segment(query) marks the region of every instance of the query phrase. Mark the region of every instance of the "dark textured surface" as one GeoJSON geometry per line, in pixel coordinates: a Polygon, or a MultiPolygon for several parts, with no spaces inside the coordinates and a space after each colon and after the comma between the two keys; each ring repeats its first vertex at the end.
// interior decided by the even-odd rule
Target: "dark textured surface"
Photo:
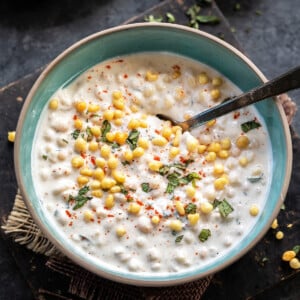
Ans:
{"type": "MultiPolygon", "coordinates": [[[[85,1],[70,0],[42,2],[27,1],[17,8],[15,1],[5,1],[0,2],[0,48],[1,52],[0,61],[0,87],[16,80],[42,66],[75,41],[91,33],[123,22],[132,16],[142,12],[160,1],[156,0],[146,1],[130,0],[125,2],[120,0],[106,1],[97,0],[85,1]]],[[[236,1],[224,1],[218,0],[219,4],[231,24],[236,30],[236,36],[239,40],[241,46],[268,77],[274,76],[297,64],[299,60],[300,48],[298,37],[300,17],[297,0],[283,1],[262,0],[253,2],[247,1],[240,1],[242,10],[236,11],[232,10],[236,1]],[[262,15],[257,14],[256,10],[261,10],[262,15]]],[[[299,290],[295,287],[300,286],[300,275],[296,276],[287,266],[280,264],[280,253],[288,241],[279,244],[274,238],[273,233],[269,232],[265,241],[273,246],[266,244],[253,250],[261,256],[274,252],[279,255],[269,254],[276,258],[268,263],[274,265],[274,270],[278,267],[278,275],[286,275],[278,285],[274,286],[270,285],[276,276],[270,277],[270,282],[266,282],[267,270],[273,269],[270,265],[266,268],[261,268],[256,260],[251,256],[245,257],[240,261],[217,275],[213,284],[207,292],[205,299],[244,299],[252,290],[260,294],[254,299],[274,299],[295,300],[300,298],[299,290]],[[257,269],[256,278],[248,278],[248,274],[254,274],[257,269]],[[242,267],[249,265],[244,273],[242,267]],[[222,287],[226,282],[228,286],[222,287]]],[[[0,245],[0,268],[1,272],[0,299],[30,299],[34,297],[29,288],[32,277],[36,278],[37,274],[33,268],[37,268],[41,263],[40,258],[30,262],[31,252],[15,246],[14,256],[17,261],[21,261],[24,255],[23,268],[28,268],[24,279],[13,259],[9,254],[9,242],[3,243],[1,238],[0,245]]],[[[13,166],[12,153],[13,146],[6,142],[6,132],[15,128],[17,114],[10,113],[20,109],[21,103],[14,101],[8,107],[1,119],[1,129],[0,144],[4,144],[7,161],[2,163],[1,178],[5,176],[4,189],[12,191],[12,195],[5,195],[5,198],[13,199],[16,187],[15,179],[10,170],[13,166]]],[[[52,286],[54,273],[49,272],[45,274],[40,274],[41,286],[52,286]]],[[[290,210],[294,200],[299,201],[293,198],[299,185],[298,176],[294,182],[293,189],[288,197],[290,210]]],[[[12,201],[1,201],[0,211],[8,211],[12,205],[12,201]]],[[[10,98],[15,99],[17,95],[24,94],[18,90],[14,95],[4,94],[4,100],[10,98]]],[[[49,299],[53,299],[43,291],[39,291],[39,295],[49,299]]],[[[295,100],[299,103],[299,92],[295,92],[295,100]]],[[[287,215],[288,218],[299,218],[299,215],[287,215]]],[[[299,156],[299,149],[294,149],[295,155],[299,156]]],[[[298,127],[297,119],[294,126],[298,127]]]]}
{"type": "MultiPolygon", "coordinates": [[[[247,54],[261,70],[267,78],[272,78],[300,64],[300,0],[288,0],[284,1],[276,0],[240,1],[228,0],[230,1],[217,0],[217,3],[232,27],[235,36],[247,54]],[[240,10],[235,10],[236,3],[240,3],[240,10]]],[[[289,93],[293,98],[299,108],[300,104],[300,89],[289,93]]],[[[295,117],[293,125],[299,133],[300,131],[300,117],[295,117]]]]}

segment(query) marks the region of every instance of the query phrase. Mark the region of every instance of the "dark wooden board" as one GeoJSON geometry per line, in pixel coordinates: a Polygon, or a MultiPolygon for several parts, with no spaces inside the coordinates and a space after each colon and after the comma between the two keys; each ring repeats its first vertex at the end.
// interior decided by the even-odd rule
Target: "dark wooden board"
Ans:
{"type": "MultiPolygon", "coordinates": [[[[296,293],[291,293],[291,289],[295,288],[300,282],[300,273],[290,269],[287,264],[282,262],[280,257],[283,251],[300,243],[300,162],[299,158],[300,142],[297,133],[293,132],[293,148],[294,156],[292,180],[285,203],[286,208],[280,212],[279,219],[280,228],[285,232],[285,238],[279,242],[274,236],[275,232],[271,229],[262,240],[246,255],[237,262],[216,275],[211,285],[202,299],[267,299],[272,296],[285,292],[296,295],[294,299],[298,299],[296,293]],[[293,224],[293,228],[287,228],[287,224],[293,224]]],[[[0,90],[0,114],[1,118],[0,139],[1,148],[0,167],[0,175],[2,179],[3,192],[1,196],[0,214],[1,218],[5,218],[11,210],[17,187],[13,166],[13,145],[7,142],[7,132],[15,129],[19,113],[25,98],[28,92],[41,70],[37,71],[5,87],[0,90]]],[[[10,238],[2,233],[2,241],[10,251],[35,298],[44,299],[78,299],[68,292],[69,279],[51,270],[44,265],[47,260],[44,256],[38,255],[12,242],[10,238]]],[[[189,0],[173,1],[169,0],[129,20],[128,23],[144,21],[145,16],[152,15],[156,17],[165,16],[165,12],[173,12],[177,23],[188,25],[188,20],[184,12],[196,1],[189,0]]],[[[239,48],[241,48],[235,39],[228,24],[214,2],[211,7],[207,7],[202,10],[202,14],[217,14],[221,20],[220,24],[214,26],[208,25],[200,28],[217,36],[221,36],[227,41],[239,48]]]]}

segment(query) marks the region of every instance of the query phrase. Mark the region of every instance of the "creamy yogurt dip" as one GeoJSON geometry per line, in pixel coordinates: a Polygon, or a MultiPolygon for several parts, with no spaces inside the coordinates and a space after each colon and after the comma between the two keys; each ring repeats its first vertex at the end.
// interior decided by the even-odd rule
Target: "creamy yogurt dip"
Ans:
{"type": "Polygon", "coordinates": [[[239,94],[240,90],[214,70],[198,62],[168,53],[142,53],[107,60],[91,68],[66,87],[60,89],[53,95],[43,113],[36,133],[32,156],[32,166],[35,188],[48,217],[64,234],[66,238],[95,259],[125,271],[159,273],[177,272],[209,263],[228,252],[250,231],[263,209],[269,187],[269,175],[272,169],[269,137],[263,122],[255,109],[250,107],[226,115],[189,132],[184,132],[178,127],[156,117],[156,113],[165,113],[179,120],[185,119],[218,103],[227,97],[239,94]]]}

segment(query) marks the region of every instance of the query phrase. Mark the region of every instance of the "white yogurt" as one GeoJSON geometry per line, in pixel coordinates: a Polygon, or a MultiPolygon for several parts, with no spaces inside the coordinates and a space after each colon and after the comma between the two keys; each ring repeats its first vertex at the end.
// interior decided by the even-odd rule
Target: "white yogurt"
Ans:
{"type": "Polygon", "coordinates": [[[144,53],[108,60],[90,69],[65,88],[57,91],[49,101],[49,105],[43,113],[36,133],[32,159],[32,167],[36,189],[47,215],[73,244],[95,259],[131,272],[151,272],[158,273],[179,272],[185,269],[209,263],[216,258],[225,254],[238,243],[252,228],[263,209],[269,186],[269,176],[272,167],[269,139],[265,126],[254,108],[247,108],[220,118],[190,132],[185,132],[154,116],[158,113],[165,113],[181,121],[218,103],[223,99],[241,93],[234,85],[215,71],[204,65],[188,59],[166,53],[144,53]],[[249,121],[250,130],[245,133],[240,126],[249,121]]]}

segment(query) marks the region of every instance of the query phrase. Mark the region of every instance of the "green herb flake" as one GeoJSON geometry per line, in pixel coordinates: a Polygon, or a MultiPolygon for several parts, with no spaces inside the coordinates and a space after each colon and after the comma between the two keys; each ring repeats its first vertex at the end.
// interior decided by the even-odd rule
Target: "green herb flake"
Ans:
{"type": "Polygon", "coordinates": [[[248,121],[244,123],[241,124],[241,128],[244,133],[246,133],[251,130],[261,127],[261,124],[255,120],[251,120],[253,121],[248,121]]]}
{"type": "Polygon", "coordinates": [[[75,205],[73,206],[73,210],[75,210],[83,206],[87,201],[92,199],[92,197],[85,195],[88,193],[89,189],[89,187],[88,186],[84,186],[78,191],[78,195],[74,197],[75,196],[70,195],[69,197],[69,201],[75,201],[75,205]]]}
{"type": "Polygon", "coordinates": [[[48,158],[48,156],[46,155],[42,155],[42,158],[45,160],[49,159],[48,158]]]}
{"type": "Polygon", "coordinates": [[[176,20],[175,19],[174,15],[172,13],[168,12],[166,14],[168,24],[169,23],[175,23],[176,20]]]}
{"type": "Polygon", "coordinates": [[[255,183],[259,182],[262,178],[262,174],[261,176],[257,176],[247,177],[247,180],[251,183],[255,183]]]}
{"type": "Polygon", "coordinates": [[[218,205],[222,202],[216,199],[214,199],[213,204],[213,209],[217,208],[218,206],[218,205]]]}
{"type": "Polygon", "coordinates": [[[190,20],[189,25],[194,28],[198,29],[199,27],[199,25],[196,19],[198,13],[200,12],[201,8],[196,4],[195,4],[190,7],[189,8],[186,13],[190,20]]]}
{"type": "Polygon", "coordinates": [[[130,192],[123,186],[125,185],[119,185],[120,189],[120,192],[125,195],[126,195],[130,192]]]}
{"type": "Polygon", "coordinates": [[[223,199],[218,205],[219,211],[222,217],[226,218],[228,215],[234,211],[233,207],[228,203],[226,199],[223,199]]]}
{"type": "MultiPolygon", "coordinates": [[[[199,12],[201,11],[201,7],[199,5],[195,4],[190,7],[189,8],[186,13],[186,14],[189,18],[189,25],[194,28],[199,29],[199,24],[217,24],[221,21],[220,20],[217,16],[213,15],[200,15],[199,12]]],[[[206,5],[207,4],[209,3],[205,1],[206,5]]]]}
{"type": "Polygon", "coordinates": [[[296,256],[300,251],[300,245],[295,245],[297,246],[294,246],[292,250],[296,253],[296,256]]]}
{"type": "Polygon", "coordinates": [[[196,212],[197,206],[193,203],[189,203],[185,208],[185,213],[188,214],[195,214],[196,212]]]}
{"type": "Polygon", "coordinates": [[[190,173],[187,175],[181,178],[180,179],[180,183],[183,184],[187,184],[191,182],[194,182],[196,180],[200,180],[201,178],[201,177],[198,173],[194,172],[190,173]]]}
{"type": "Polygon", "coordinates": [[[150,192],[151,190],[150,184],[145,182],[146,183],[142,183],[141,186],[142,190],[146,193],[150,192]]]}
{"type": "Polygon", "coordinates": [[[120,148],[120,145],[118,143],[114,142],[111,144],[112,149],[116,149],[120,148]]]}
{"type": "Polygon", "coordinates": [[[107,142],[106,135],[109,131],[110,133],[111,128],[111,124],[108,122],[110,121],[104,120],[101,127],[101,141],[106,142],[107,142]]]}
{"type": "Polygon", "coordinates": [[[148,15],[150,16],[147,16],[143,19],[147,22],[161,22],[163,21],[163,17],[159,16],[161,17],[156,17],[152,15],[148,15]]]}
{"type": "Polygon", "coordinates": [[[91,141],[93,137],[93,135],[90,127],[87,127],[86,130],[87,137],[87,141],[91,141]]]}
{"type": "Polygon", "coordinates": [[[216,24],[220,23],[220,19],[217,16],[213,15],[198,15],[197,17],[196,15],[196,19],[199,23],[206,24],[216,24]]]}
{"type": "Polygon", "coordinates": [[[172,173],[167,176],[168,181],[167,190],[166,188],[166,193],[170,193],[169,194],[173,193],[175,189],[179,184],[180,183],[179,180],[179,173],[175,172],[173,173],[172,173]]]}
{"type": "Polygon", "coordinates": [[[159,174],[163,176],[167,174],[170,170],[170,166],[166,165],[162,165],[164,166],[160,167],[158,173],[159,171],[159,174]]]}
{"type": "Polygon", "coordinates": [[[211,235],[211,231],[208,229],[202,229],[198,236],[198,237],[201,242],[205,242],[211,235]]]}
{"type": "Polygon", "coordinates": [[[128,139],[127,137],[126,141],[132,151],[133,150],[137,147],[137,142],[140,134],[138,130],[134,129],[129,133],[128,139]]]}
{"type": "Polygon", "coordinates": [[[241,4],[237,2],[236,4],[235,2],[234,9],[236,11],[240,11],[241,9],[241,4]]]}
{"type": "Polygon", "coordinates": [[[181,236],[177,236],[175,240],[175,243],[180,243],[182,240],[184,236],[185,235],[179,235],[181,236]]]}
{"type": "Polygon", "coordinates": [[[72,138],[76,140],[79,136],[80,132],[80,131],[81,130],[77,129],[75,131],[71,133],[71,136],[74,137],[72,138]]]}

